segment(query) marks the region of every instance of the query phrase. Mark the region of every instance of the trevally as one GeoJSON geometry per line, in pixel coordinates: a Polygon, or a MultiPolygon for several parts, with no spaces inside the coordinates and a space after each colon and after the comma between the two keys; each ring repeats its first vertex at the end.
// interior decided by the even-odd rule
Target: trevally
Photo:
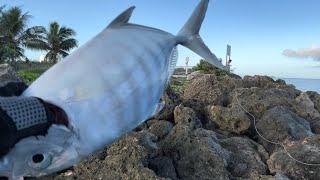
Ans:
{"type": "Polygon", "coordinates": [[[159,101],[170,78],[175,68],[178,56],[176,47],[180,44],[188,48],[202,57],[207,61],[219,68],[225,68],[204,43],[199,35],[199,31],[207,9],[209,0],[202,0],[186,23],[176,36],[158,29],[130,23],[128,22],[135,7],[130,7],[109,24],[103,31],[81,47],[52,67],[29,86],[21,96],[28,97],[38,97],[60,107],[66,112],[69,122],[68,127],[61,125],[52,125],[45,136],[29,137],[20,140],[0,161],[0,176],[7,176],[13,179],[18,179],[24,176],[38,177],[62,170],[75,164],[94,152],[110,144],[122,135],[130,131],[142,122],[161,110],[163,103],[159,101]],[[34,156],[40,154],[41,158],[35,162],[34,156]]]}

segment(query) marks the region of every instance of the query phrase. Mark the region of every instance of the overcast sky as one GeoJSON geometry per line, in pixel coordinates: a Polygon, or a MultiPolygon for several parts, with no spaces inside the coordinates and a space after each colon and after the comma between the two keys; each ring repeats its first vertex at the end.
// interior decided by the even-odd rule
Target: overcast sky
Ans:
{"type": "MultiPolygon", "coordinates": [[[[209,47],[218,57],[225,58],[226,44],[232,45],[232,51],[233,67],[236,73],[243,75],[247,74],[252,75],[256,74],[283,77],[320,78],[320,25],[319,21],[320,13],[319,9],[320,5],[320,0],[211,0],[208,9],[207,15],[200,32],[204,40],[209,47]]],[[[75,29],[77,33],[76,37],[81,45],[101,31],[115,17],[125,9],[132,5],[136,6],[131,22],[158,28],[176,34],[185,22],[197,4],[201,0],[89,0],[0,0],[0,5],[5,4],[9,7],[19,5],[24,11],[28,11],[33,17],[29,20],[29,25],[41,25],[46,26],[53,21],[57,21],[61,24],[75,29]]],[[[200,57],[179,45],[179,60],[178,65],[183,65],[186,57],[190,57],[192,66],[199,61],[200,57]]],[[[38,59],[42,52],[27,52],[27,56],[33,59],[38,59]]]]}

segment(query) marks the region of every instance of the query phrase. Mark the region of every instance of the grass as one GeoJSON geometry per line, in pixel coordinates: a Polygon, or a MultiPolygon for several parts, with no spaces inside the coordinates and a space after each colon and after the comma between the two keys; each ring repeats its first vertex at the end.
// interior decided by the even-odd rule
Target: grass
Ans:
{"type": "Polygon", "coordinates": [[[37,72],[33,72],[24,70],[19,70],[18,73],[19,76],[23,79],[25,83],[29,85],[30,84],[39,77],[42,73],[37,72]]]}
{"type": "Polygon", "coordinates": [[[19,76],[23,79],[25,83],[29,85],[30,84],[35,80],[42,74],[52,66],[52,64],[48,63],[31,62],[28,64],[27,64],[24,62],[18,62],[15,66],[17,70],[19,76]]]}
{"type": "Polygon", "coordinates": [[[170,85],[173,90],[178,93],[181,93],[183,89],[183,87],[185,87],[189,82],[186,78],[180,79],[176,78],[172,78],[170,85]]]}

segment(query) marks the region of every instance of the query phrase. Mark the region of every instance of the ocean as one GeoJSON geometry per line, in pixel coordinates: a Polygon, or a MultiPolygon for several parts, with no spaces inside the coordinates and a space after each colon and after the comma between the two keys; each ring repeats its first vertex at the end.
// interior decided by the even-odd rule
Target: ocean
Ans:
{"type": "Polygon", "coordinates": [[[320,79],[309,79],[291,78],[279,78],[285,80],[287,84],[292,84],[298,89],[302,91],[315,91],[319,93],[320,93],[320,79]]]}

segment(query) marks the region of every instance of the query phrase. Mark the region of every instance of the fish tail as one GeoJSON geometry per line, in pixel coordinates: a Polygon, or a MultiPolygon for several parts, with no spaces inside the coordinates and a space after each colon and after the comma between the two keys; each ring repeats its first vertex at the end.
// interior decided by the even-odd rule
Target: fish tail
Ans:
{"type": "Polygon", "coordinates": [[[180,31],[176,37],[177,41],[177,44],[180,44],[188,48],[203,58],[204,58],[204,60],[217,67],[223,69],[224,67],[220,61],[218,59],[210,50],[205,44],[199,34],[200,28],[205,16],[209,1],[210,0],[202,0],[193,12],[191,16],[180,31]]]}

